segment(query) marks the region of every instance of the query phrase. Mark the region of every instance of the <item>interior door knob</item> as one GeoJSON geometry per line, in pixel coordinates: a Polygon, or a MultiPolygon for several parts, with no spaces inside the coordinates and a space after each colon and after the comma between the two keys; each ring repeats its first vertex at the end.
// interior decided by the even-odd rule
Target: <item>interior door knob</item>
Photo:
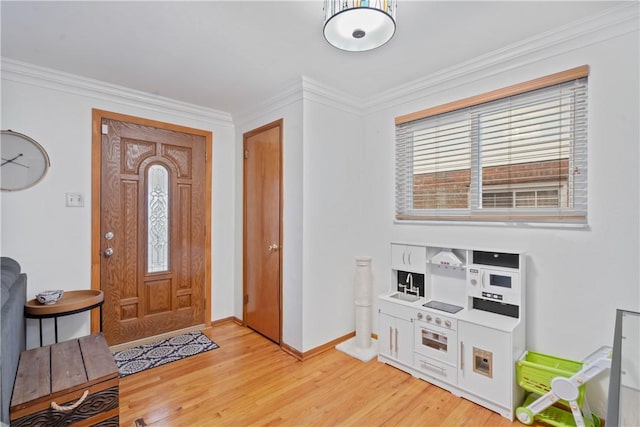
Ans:
{"type": "Polygon", "coordinates": [[[114,252],[113,248],[109,247],[107,247],[104,252],[105,257],[111,257],[114,253],[114,252]]]}
{"type": "Polygon", "coordinates": [[[274,244],[269,245],[268,250],[270,251],[268,252],[273,252],[278,250],[279,248],[279,246],[278,245],[274,243],[274,244]]]}

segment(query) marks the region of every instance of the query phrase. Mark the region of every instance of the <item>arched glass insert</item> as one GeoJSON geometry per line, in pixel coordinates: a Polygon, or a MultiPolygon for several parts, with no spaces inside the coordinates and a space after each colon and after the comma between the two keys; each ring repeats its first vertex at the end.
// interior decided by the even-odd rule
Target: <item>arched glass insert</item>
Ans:
{"type": "Polygon", "coordinates": [[[148,182],[147,194],[148,206],[147,205],[148,255],[147,270],[149,273],[166,271],[169,269],[169,235],[168,231],[169,223],[169,174],[167,168],[161,165],[155,165],[151,166],[148,170],[147,182],[148,182]]]}

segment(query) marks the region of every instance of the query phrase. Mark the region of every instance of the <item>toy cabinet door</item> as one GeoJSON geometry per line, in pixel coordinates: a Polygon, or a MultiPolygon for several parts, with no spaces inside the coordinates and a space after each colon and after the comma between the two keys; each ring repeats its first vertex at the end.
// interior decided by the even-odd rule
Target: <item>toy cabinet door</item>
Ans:
{"type": "Polygon", "coordinates": [[[398,244],[391,244],[391,259],[392,269],[410,272],[426,274],[426,248],[421,246],[406,245],[398,244]]]}
{"type": "Polygon", "coordinates": [[[458,384],[468,391],[502,406],[510,407],[513,385],[515,366],[511,359],[510,344],[510,337],[508,333],[484,327],[463,321],[458,321],[459,353],[459,367],[458,384]]]}

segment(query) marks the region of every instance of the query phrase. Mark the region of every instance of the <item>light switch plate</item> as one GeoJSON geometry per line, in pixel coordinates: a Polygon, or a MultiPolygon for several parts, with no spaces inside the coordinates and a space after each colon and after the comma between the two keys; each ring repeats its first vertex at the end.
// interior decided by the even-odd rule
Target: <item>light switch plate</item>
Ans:
{"type": "Polygon", "coordinates": [[[82,194],[83,193],[65,193],[66,199],[66,206],[69,207],[83,207],[84,205],[84,198],[82,194]]]}

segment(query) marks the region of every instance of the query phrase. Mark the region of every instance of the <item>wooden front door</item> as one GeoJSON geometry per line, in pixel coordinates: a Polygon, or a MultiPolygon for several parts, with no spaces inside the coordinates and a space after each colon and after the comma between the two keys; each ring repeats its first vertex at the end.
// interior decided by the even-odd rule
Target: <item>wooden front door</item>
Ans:
{"type": "Polygon", "coordinates": [[[105,295],[103,310],[103,330],[109,346],[204,325],[210,313],[208,304],[210,236],[207,231],[210,215],[207,192],[210,172],[207,156],[211,133],[185,128],[118,115],[114,118],[94,111],[94,137],[99,126],[100,139],[99,236],[94,235],[94,244],[99,254],[99,272],[100,286],[105,295]]]}
{"type": "Polygon", "coordinates": [[[281,220],[282,216],[281,179],[281,146],[283,121],[280,120],[244,134],[244,314],[244,324],[277,343],[281,342],[281,220]]]}

